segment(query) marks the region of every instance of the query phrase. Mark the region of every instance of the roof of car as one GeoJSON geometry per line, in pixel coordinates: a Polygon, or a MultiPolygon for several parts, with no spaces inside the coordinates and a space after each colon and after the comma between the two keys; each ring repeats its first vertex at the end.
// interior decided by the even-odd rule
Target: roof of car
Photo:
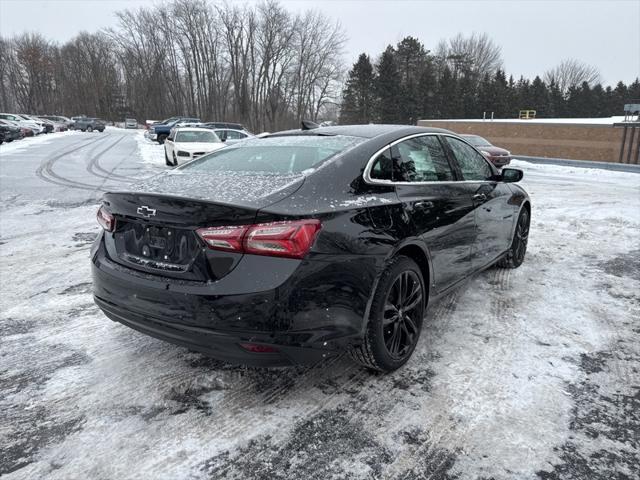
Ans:
{"type": "Polygon", "coordinates": [[[188,131],[205,131],[214,133],[212,129],[211,128],[195,126],[184,126],[180,127],[174,127],[175,132],[188,131]]]}
{"type": "Polygon", "coordinates": [[[342,135],[367,138],[372,138],[391,133],[397,133],[403,135],[409,135],[415,133],[453,133],[448,130],[436,128],[404,125],[366,124],[361,125],[349,125],[339,126],[321,127],[309,130],[292,130],[272,133],[270,136],[290,135],[342,135]]]}

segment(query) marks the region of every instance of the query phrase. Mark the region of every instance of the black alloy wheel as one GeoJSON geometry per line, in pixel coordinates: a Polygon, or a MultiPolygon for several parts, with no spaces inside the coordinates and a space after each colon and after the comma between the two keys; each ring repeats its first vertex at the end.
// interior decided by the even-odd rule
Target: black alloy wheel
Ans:
{"type": "Polygon", "coordinates": [[[499,262],[498,265],[503,268],[517,268],[523,263],[527,248],[530,225],[530,215],[527,208],[523,208],[519,216],[513,238],[511,247],[506,257],[499,262]]]}
{"type": "Polygon", "coordinates": [[[412,259],[404,256],[398,256],[390,264],[382,275],[377,286],[371,308],[370,320],[362,344],[351,349],[352,358],[369,368],[379,371],[388,372],[395,370],[407,362],[416,346],[420,334],[427,301],[426,290],[420,269],[412,259]]]}
{"type": "Polygon", "coordinates": [[[397,276],[388,295],[384,306],[383,321],[383,333],[385,345],[390,356],[395,359],[402,359],[414,345],[416,337],[419,333],[418,325],[420,324],[420,319],[416,317],[416,313],[422,315],[422,284],[415,271],[407,270],[397,276]]]}

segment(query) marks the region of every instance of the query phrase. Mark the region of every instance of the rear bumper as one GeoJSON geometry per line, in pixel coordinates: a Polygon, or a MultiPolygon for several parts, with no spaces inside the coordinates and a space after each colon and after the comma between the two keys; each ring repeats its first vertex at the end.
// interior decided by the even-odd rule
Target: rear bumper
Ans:
{"type": "MultiPolygon", "coordinates": [[[[363,277],[340,272],[344,282],[331,288],[321,282],[327,282],[327,269],[320,263],[292,269],[289,273],[277,272],[275,266],[269,267],[265,264],[251,265],[248,271],[238,268],[234,272],[242,281],[235,281],[230,273],[224,280],[225,293],[221,285],[192,282],[175,282],[162,278],[151,279],[149,275],[142,276],[105,258],[104,246],[98,245],[92,263],[95,302],[109,318],[148,335],[202,352],[212,357],[232,363],[261,366],[282,366],[314,363],[343,351],[351,344],[359,342],[362,337],[364,304],[358,304],[358,295],[344,287],[352,276],[353,285],[363,286],[363,277]],[[278,353],[254,353],[241,348],[240,343],[250,343],[275,347],[278,353]],[[267,283],[266,277],[260,278],[261,272],[273,279],[283,275],[266,290],[261,290],[267,283]]],[[[269,257],[258,257],[256,261],[265,262],[269,257]]]]}
{"type": "Polygon", "coordinates": [[[228,333],[161,320],[122,309],[94,295],[94,300],[108,318],[152,337],[201,352],[209,356],[226,362],[245,365],[268,367],[316,363],[336,353],[335,351],[275,344],[273,336],[268,334],[258,334],[250,332],[238,332],[228,333]],[[276,348],[278,353],[254,353],[241,348],[240,343],[252,343],[276,348]]]}

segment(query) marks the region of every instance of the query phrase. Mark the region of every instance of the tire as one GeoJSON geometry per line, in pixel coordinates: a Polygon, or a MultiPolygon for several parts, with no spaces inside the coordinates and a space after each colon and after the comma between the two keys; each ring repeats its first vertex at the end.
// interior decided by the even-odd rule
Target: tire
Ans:
{"type": "Polygon", "coordinates": [[[511,246],[506,256],[497,263],[497,266],[501,268],[518,268],[523,262],[525,257],[528,240],[530,223],[530,214],[527,208],[523,208],[519,215],[511,246]]]}
{"type": "Polygon", "coordinates": [[[87,130],[85,129],[81,129],[82,132],[85,132],[87,130]]]}
{"type": "Polygon", "coordinates": [[[173,166],[178,166],[178,161],[174,150],[173,155],[173,166]]]}
{"type": "Polygon", "coordinates": [[[166,150],[165,151],[165,155],[164,153],[165,161],[166,165],[169,166],[173,166],[173,165],[169,159],[167,155],[166,150]]]}
{"type": "Polygon", "coordinates": [[[92,126],[88,126],[87,128],[87,132],[91,132],[93,131],[93,127],[92,126]]]}
{"type": "Polygon", "coordinates": [[[364,338],[361,345],[351,347],[350,352],[352,358],[369,369],[382,372],[392,372],[407,362],[414,350],[419,338],[427,301],[425,283],[420,268],[413,260],[405,256],[399,256],[394,258],[383,273],[375,290],[368,323],[364,338]]]}
{"type": "Polygon", "coordinates": [[[168,136],[169,135],[163,134],[159,134],[157,138],[157,142],[162,145],[165,141],[168,136]]]}

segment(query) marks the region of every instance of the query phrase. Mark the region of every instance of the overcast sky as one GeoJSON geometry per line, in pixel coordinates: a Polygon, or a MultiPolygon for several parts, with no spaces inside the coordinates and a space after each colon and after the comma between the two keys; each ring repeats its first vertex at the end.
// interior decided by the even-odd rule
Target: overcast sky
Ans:
{"type": "MultiPolygon", "coordinates": [[[[440,39],[451,37],[458,33],[487,32],[502,49],[505,68],[508,74],[533,78],[566,58],[576,58],[599,67],[605,84],[613,84],[619,80],[630,82],[640,75],[640,0],[539,0],[535,1],[501,0],[451,0],[447,1],[409,0],[282,0],[282,4],[290,10],[318,9],[341,22],[349,37],[345,57],[351,65],[361,51],[376,56],[390,43],[394,44],[407,35],[415,36],[423,42],[427,49],[433,49],[440,39]]],[[[146,5],[161,6],[162,0],[0,0],[0,34],[5,37],[27,30],[39,32],[54,40],[66,41],[82,30],[93,31],[116,24],[114,11],[146,5]]]]}

